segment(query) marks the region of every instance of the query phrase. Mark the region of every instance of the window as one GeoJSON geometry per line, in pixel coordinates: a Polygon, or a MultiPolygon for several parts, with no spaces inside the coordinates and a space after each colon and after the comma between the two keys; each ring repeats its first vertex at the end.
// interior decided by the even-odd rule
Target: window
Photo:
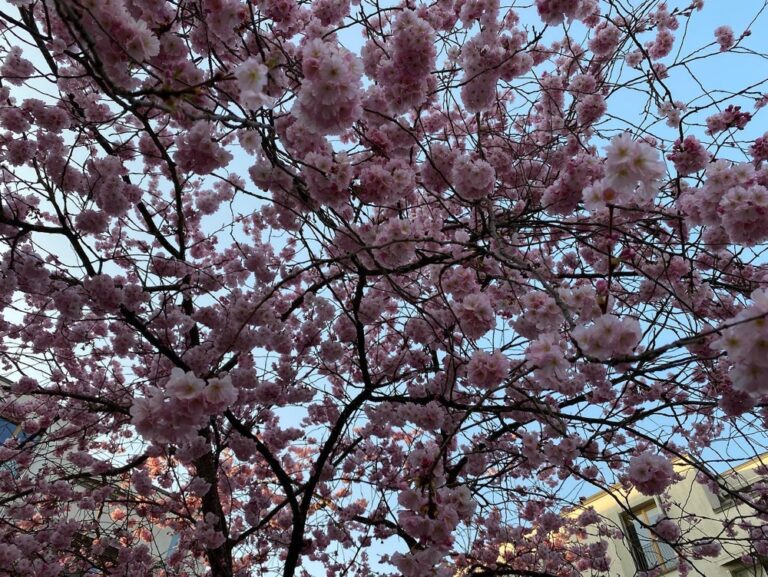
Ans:
{"type": "Polygon", "coordinates": [[[731,577],[764,577],[768,575],[763,564],[759,563],[752,566],[745,566],[741,565],[730,570],[731,577]]]}
{"type": "Polygon", "coordinates": [[[167,551],[165,555],[165,559],[168,560],[175,552],[178,547],[180,539],[180,533],[174,533],[171,538],[169,546],[167,551]]]}
{"type": "Polygon", "coordinates": [[[743,477],[737,474],[733,474],[723,480],[727,490],[723,488],[718,488],[716,495],[717,505],[713,510],[720,511],[730,508],[741,502],[731,494],[735,492],[746,497],[749,493],[752,485],[743,477]]]}
{"type": "Polygon", "coordinates": [[[630,548],[637,567],[639,571],[647,571],[658,568],[665,572],[677,567],[677,555],[672,547],[667,543],[659,539],[649,528],[665,517],[655,502],[651,502],[624,516],[623,521],[630,544],[630,548]]]}
{"type": "Polygon", "coordinates": [[[18,436],[20,432],[20,427],[16,424],[4,419],[0,418],[0,444],[4,443],[8,439],[13,438],[18,436]]]}
{"type": "Polygon", "coordinates": [[[735,506],[744,504],[746,502],[751,502],[760,510],[765,509],[768,504],[762,495],[766,482],[762,477],[752,478],[749,480],[739,475],[733,475],[725,480],[725,485],[729,490],[720,489],[715,496],[716,501],[713,505],[713,511],[718,512],[723,511],[735,506]]]}
{"type": "MultiPolygon", "coordinates": [[[[16,439],[20,444],[28,437],[21,429],[20,425],[6,419],[0,418],[0,445],[10,439],[16,439]]],[[[18,474],[18,464],[13,460],[9,460],[7,461],[0,461],[0,470],[6,469],[9,470],[14,477],[18,474]]]]}

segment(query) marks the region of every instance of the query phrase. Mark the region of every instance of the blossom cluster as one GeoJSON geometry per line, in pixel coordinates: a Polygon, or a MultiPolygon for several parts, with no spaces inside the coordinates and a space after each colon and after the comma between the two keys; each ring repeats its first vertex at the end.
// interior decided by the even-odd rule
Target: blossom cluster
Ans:
{"type": "Polygon", "coordinates": [[[768,175],[763,169],[759,170],[748,164],[734,164],[720,159],[706,166],[704,185],[699,188],[688,190],[678,201],[679,205],[688,216],[692,224],[718,226],[731,241],[751,246],[768,238],[768,223],[764,217],[768,208],[768,175]]]}
{"type": "Polygon", "coordinates": [[[589,325],[579,325],[572,331],[572,335],[582,351],[587,355],[600,360],[606,360],[612,357],[631,354],[641,340],[642,332],[639,322],[631,317],[619,318],[613,315],[607,314],[599,317],[589,325]]]}
{"type": "Polygon", "coordinates": [[[755,397],[760,397],[768,392],[768,335],[768,289],[758,289],[751,294],[751,305],[745,308],[732,319],[731,326],[722,331],[722,336],[711,345],[714,350],[723,349],[727,353],[727,357],[731,364],[730,375],[735,390],[745,392],[755,397]]]}
{"type": "Polygon", "coordinates": [[[577,153],[569,158],[565,166],[556,180],[546,188],[542,196],[542,206],[554,214],[572,214],[577,208],[582,199],[582,192],[594,182],[600,180],[604,173],[603,164],[597,156],[583,153],[577,153]]]}
{"type": "Polygon", "coordinates": [[[234,73],[237,80],[240,91],[240,101],[248,108],[254,109],[257,108],[266,102],[265,89],[267,84],[269,71],[267,67],[260,58],[252,57],[239,65],[234,73]]]}
{"type": "Polygon", "coordinates": [[[645,142],[633,140],[628,132],[613,138],[606,149],[605,176],[584,190],[584,205],[590,211],[602,210],[607,204],[620,205],[646,204],[654,199],[659,191],[660,179],[665,175],[665,168],[656,150],[645,142]]]}
{"type": "Polygon", "coordinates": [[[657,495],[663,493],[675,480],[676,476],[671,462],[663,456],[647,452],[631,457],[627,471],[629,479],[639,492],[645,495],[657,495]]]}
{"type": "Polygon", "coordinates": [[[486,197],[492,192],[495,181],[495,176],[493,167],[487,162],[481,159],[474,158],[464,155],[457,158],[454,162],[451,175],[453,178],[454,186],[458,194],[468,200],[479,200],[486,197]]]}
{"type": "Polygon", "coordinates": [[[3,61],[2,66],[0,66],[0,75],[5,80],[17,86],[22,86],[23,82],[34,74],[35,70],[33,64],[22,56],[22,48],[14,45],[8,53],[3,61]]]}
{"type": "Polygon", "coordinates": [[[433,490],[427,487],[443,481],[443,475],[440,467],[435,460],[439,458],[439,452],[435,444],[416,446],[408,457],[407,466],[417,480],[417,486],[400,491],[398,495],[398,504],[402,507],[398,514],[398,524],[425,546],[405,554],[398,553],[392,556],[392,562],[405,577],[419,577],[423,575],[448,576],[450,569],[446,567],[439,567],[439,561],[454,543],[454,532],[460,523],[469,522],[477,506],[470,490],[464,486],[451,487],[443,486],[433,490]]]}
{"type": "Polygon", "coordinates": [[[577,18],[587,22],[594,21],[595,16],[595,12],[599,10],[598,3],[594,0],[536,0],[536,6],[540,16],[545,23],[551,25],[557,25],[562,23],[566,19],[572,19],[577,18]]]}
{"type": "Polygon", "coordinates": [[[468,338],[475,339],[479,339],[489,331],[494,325],[495,321],[495,317],[490,299],[486,293],[473,293],[464,297],[454,308],[461,329],[468,338]]]}
{"type": "Polygon", "coordinates": [[[724,25],[716,28],[714,32],[716,40],[720,47],[720,51],[726,51],[733,47],[735,43],[735,36],[733,30],[730,26],[724,25]]]}
{"type": "Polygon", "coordinates": [[[689,135],[681,143],[679,139],[675,141],[672,152],[666,157],[673,162],[676,169],[682,175],[688,175],[705,169],[710,161],[710,155],[701,143],[696,137],[689,135]]]}
{"type": "Polygon", "coordinates": [[[197,122],[187,131],[179,135],[176,142],[178,148],[174,154],[174,159],[181,169],[203,175],[225,166],[234,158],[231,153],[221,146],[212,131],[214,127],[211,123],[202,120],[197,122]]]}
{"type": "Polygon", "coordinates": [[[521,310],[520,316],[515,320],[514,325],[519,334],[533,339],[540,334],[556,331],[563,321],[563,312],[553,297],[542,291],[532,291],[525,294],[519,299],[521,310]]]}
{"type": "Polygon", "coordinates": [[[489,41],[487,37],[491,32],[482,32],[464,44],[461,55],[463,68],[465,73],[462,84],[461,93],[462,101],[469,112],[480,112],[490,108],[493,104],[496,94],[496,85],[501,74],[500,65],[504,57],[503,49],[495,43],[489,41]],[[489,46],[493,46],[493,50],[489,50],[489,46]]]}
{"type": "Polygon", "coordinates": [[[564,380],[566,376],[566,371],[570,368],[570,363],[566,360],[564,351],[555,333],[545,333],[540,336],[530,344],[525,354],[526,358],[537,370],[537,374],[544,382],[551,383],[558,382],[564,380]]]}
{"type": "Polygon", "coordinates": [[[511,363],[503,353],[497,350],[490,353],[478,349],[472,356],[466,368],[468,380],[472,385],[483,389],[487,389],[495,387],[502,383],[509,373],[511,363]]]}
{"type": "Polygon", "coordinates": [[[307,41],[302,51],[302,70],[304,79],[293,113],[308,127],[319,134],[339,134],[351,126],[362,114],[360,85],[362,72],[362,67],[358,58],[351,52],[337,43],[316,38],[307,41]]]}
{"type": "Polygon", "coordinates": [[[185,372],[181,369],[173,368],[164,390],[154,387],[149,389],[144,397],[135,398],[131,407],[131,421],[141,435],[157,443],[179,443],[197,438],[197,432],[204,424],[210,415],[223,411],[237,400],[238,393],[229,376],[208,379],[207,383],[190,372],[185,372]]]}
{"type": "Polygon", "coordinates": [[[421,106],[427,98],[428,91],[435,86],[430,74],[435,66],[436,53],[434,43],[434,31],[429,23],[412,10],[404,10],[397,15],[392,25],[392,35],[389,42],[391,46],[391,57],[380,63],[374,77],[383,84],[385,97],[392,112],[399,113],[408,109],[421,106]]]}
{"type": "Polygon", "coordinates": [[[707,134],[712,135],[733,128],[740,129],[744,129],[753,117],[750,113],[741,111],[741,106],[730,105],[722,111],[711,116],[706,119],[707,129],[707,134]]]}

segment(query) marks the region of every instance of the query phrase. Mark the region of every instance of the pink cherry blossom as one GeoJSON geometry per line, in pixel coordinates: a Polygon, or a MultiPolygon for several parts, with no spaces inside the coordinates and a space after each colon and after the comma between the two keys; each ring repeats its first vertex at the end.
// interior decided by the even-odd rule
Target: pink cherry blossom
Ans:
{"type": "Polygon", "coordinates": [[[499,351],[495,351],[490,354],[478,349],[473,355],[467,366],[467,373],[470,383],[481,388],[489,388],[497,386],[501,383],[508,374],[510,363],[508,359],[499,351]]]}
{"type": "Polygon", "coordinates": [[[614,356],[631,354],[641,339],[642,333],[640,325],[637,320],[630,318],[619,318],[612,315],[601,315],[591,325],[579,325],[572,331],[572,335],[584,353],[601,360],[605,360],[614,356]]]}
{"type": "Polygon", "coordinates": [[[223,407],[228,407],[236,401],[238,396],[238,392],[232,384],[230,376],[224,376],[226,377],[209,379],[208,383],[203,392],[206,402],[212,407],[216,408],[223,407]]]}
{"type": "Polygon", "coordinates": [[[186,170],[199,174],[205,174],[211,171],[224,166],[232,159],[232,155],[220,146],[211,132],[212,126],[204,121],[197,121],[188,132],[179,136],[177,140],[177,150],[174,155],[174,159],[182,170],[186,170]]]}
{"type": "Polygon", "coordinates": [[[567,0],[536,0],[537,9],[543,21],[548,24],[555,25],[562,23],[565,18],[571,18],[575,17],[580,6],[580,0],[573,1],[567,0]]]}
{"type": "Polygon", "coordinates": [[[33,64],[28,60],[22,56],[22,49],[18,46],[13,46],[3,61],[2,66],[0,66],[0,76],[12,84],[21,86],[25,80],[34,74],[35,70],[33,64]]]}
{"type": "Polygon", "coordinates": [[[698,140],[694,136],[688,135],[682,143],[678,139],[675,143],[673,152],[666,157],[673,162],[678,172],[683,175],[687,175],[705,169],[710,160],[710,155],[698,140]]]}
{"type": "Polygon", "coordinates": [[[768,132],[762,136],[757,138],[754,143],[750,148],[751,155],[756,162],[768,160],[768,132]]]}
{"type": "Polygon", "coordinates": [[[166,390],[168,394],[176,398],[184,400],[190,400],[198,397],[205,387],[205,382],[201,379],[197,378],[193,373],[184,371],[178,368],[174,368],[171,372],[171,375],[166,386],[166,390]]]}
{"type": "Polygon", "coordinates": [[[552,333],[547,333],[540,336],[536,341],[532,342],[526,352],[526,358],[531,364],[535,366],[542,375],[551,378],[561,380],[565,377],[569,364],[565,358],[564,352],[557,339],[556,335],[552,333]]]}
{"type": "Polygon", "coordinates": [[[619,509],[579,500],[600,488],[607,502],[633,508],[658,495],[659,514],[645,519],[644,533],[674,546],[682,573],[707,573],[699,558],[737,550],[768,554],[768,535],[760,523],[760,483],[737,505],[740,521],[677,496],[723,485],[713,471],[754,465],[766,412],[768,357],[768,138],[754,123],[768,99],[745,71],[766,56],[758,34],[734,33],[748,7],[701,18],[702,2],[576,0],[391,2],[266,0],[86,0],[53,2],[13,0],[0,13],[0,156],[4,172],[0,192],[0,513],[0,567],[11,574],[51,577],[99,572],[130,577],[175,575],[248,576],[256,573],[407,576],[615,574],[621,534],[619,509]]]}
{"type": "Polygon", "coordinates": [[[717,27],[714,32],[717,42],[720,46],[720,51],[726,51],[733,47],[735,43],[735,36],[733,30],[730,26],[725,25],[717,27]]]}
{"type": "Polygon", "coordinates": [[[457,193],[467,200],[478,200],[486,197],[492,192],[494,183],[494,171],[492,166],[486,162],[480,159],[472,159],[467,156],[462,156],[457,158],[453,166],[451,175],[454,181],[457,193]]]}
{"type": "Polygon", "coordinates": [[[665,172],[663,163],[659,160],[657,152],[648,144],[638,141],[632,141],[629,133],[625,133],[614,138],[606,149],[606,183],[616,189],[624,197],[632,198],[630,194],[639,183],[640,186],[637,191],[642,200],[651,200],[657,193],[656,187],[658,182],[663,176],[665,172]]]}
{"type": "Polygon", "coordinates": [[[237,68],[234,73],[237,80],[242,102],[249,108],[257,108],[264,102],[265,98],[264,90],[266,86],[268,78],[268,69],[260,59],[252,57],[240,64],[237,68]]]}
{"type": "Polygon", "coordinates": [[[669,460],[662,456],[646,452],[631,458],[629,464],[628,471],[629,478],[633,485],[644,495],[657,495],[662,493],[669,485],[673,483],[675,475],[672,465],[669,460]]]}
{"type": "Polygon", "coordinates": [[[155,35],[148,29],[147,24],[143,21],[137,21],[131,24],[131,33],[132,37],[126,44],[126,49],[131,56],[138,61],[143,61],[157,56],[160,50],[159,42],[155,35]]]}
{"type": "Polygon", "coordinates": [[[664,519],[653,525],[653,530],[659,538],[668,543],[674,543],[680,538],[682,531],[678,523],[669,519],[664,519]]]}
{"type": "Polygon", "coordinates": [[[303,61],[302,68],[306,81],[303,85],[294,112],[309,127],[321,134],[337,134],[348,127],[362,115],[360,100],[360,78],[362,70],[358,58],[345,48],[319,39],[311,39],[305,46],[302,52],[303,61]]]}
{"type": "Polygon", "coordinates": [[[494,323],[494,313],[488,296],[483,293],[475,293],[466,296],[462,300],[456,307],[456,312],[461,329],[469,338],[476,339],[480,338],[492,328],[494,323]]]}
{"type": "Polygon", "coordinates": [[[726,109],[721,112],[714,114],[706,119],[707,133],[711,135],[733,128],[740,129],[744,129],[753,116],[747,112],[741,112],[741,106],[729,105],[726,109]]]}

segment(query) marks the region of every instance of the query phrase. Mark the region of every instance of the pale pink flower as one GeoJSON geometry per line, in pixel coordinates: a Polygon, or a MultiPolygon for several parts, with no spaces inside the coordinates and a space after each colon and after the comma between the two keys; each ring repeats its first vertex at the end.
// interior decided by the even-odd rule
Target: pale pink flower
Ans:
{"type": "Polygon", "coordinates": [[[491,305],[489,297],[483,293],[469,294],[464,298],[458,306],[456,312],[461,328],[468,338],[476,339],[480,338],[493,327],[495,318],[493,309],[491,305]]]}
{"type": "Polygon", "coordinates": [[[733,47],[735,43],[735,36],[731,26],[724,25],[716,28],[714,32],[717,43],[720,45],[720,51],[726,51],[733,47]]]}
{"type": "Polygon", "coordinates": [[[753,159],[757,162],[768,160],[768,132],[762,135],[764,136],[759,137],[755,140],[753,144],[750,148],[750,152],[753,159]]]}
{"type": "Polygon", "coordinates": [[[637,50],[627,53],[625,60],[627,66],[631,68],[635,68],[640,65],[643,59],[643,54],[641,50],[637,50]]]}
{"type": "Polygon", "coordinates": [[[240,64],[236,69],[234,73],[240,90],[241,100],[244,105],[248,108],[253,109],[260,107],[265,101],[264,90],[267,84],[268,76],[269,71],[260,58],[252,57],[240,64]]]}
{"type": "Polygon", "coordinates": [[[741,130],[745,128],[752,118],[752,114],[747,112],[742,112],[740,106],[733,105],[729,105],[726,109],[721,112],[712,115],[706,118],[707,129],[706,133],[712,135],[733,128],[741,130]]]}
{"type": "Polygon", "coordinates": [[[577,117],[580,125],[585,126],[595,123],[607,111],[607,105],[602,95],[598,94],[586,94],[579,102],[576,107],[577,117]]]}
{"type": "Polygon", "coordinates": [[[340,134],[362,115],[361,96],[361,86],[362,66],[357,56],[340,45],[314,38],[306,44],[302,52],[302,69],[305,78],[293,109],[294,113],[308,128],[319,134],[340,134]]]}
{"type": "Polygon", "coordinates": [[[657,495],[662,493],[674,480],[675,475],[673,467],[670,461],[663,456],[645,452],[630,459],[628,470],[629,479],[637,489],[641,493],[645,495],[657,495]]]}
{"type": "Polygon", "coordinates": [[[228,375],[222,378],[215,378],[209,379],[208,384],[203,393],[206,403],[212,407],[219,408],[225,408],[233,404],[238,399],[238,391],[233,385],[230,377],[228,375]]]}
{"type": "Polygon", "coordinates": [[[160,48],[160,44],[156,35],[149,29],[144,21],[135,21],[128,25],[131,30],[132,36],[125,45],[126,50],[135,61],[142,62],[158,55],[160,48]]]}
{"type": "Polygon", "coordinates": [[[584,208],[593,213],[604,209],[610,205],[617,205],[622,204],[626,200],[624,195],[620,195],[618,191],[611,185],[604,180],[600,180],[595,183],[584,188],[583,195],[584,208]]]}
{"type": "Polygon", "coordinates": [[[488,163],[480,159],[473,159],[468,156],[461,156],[456,161],[453,167],[452,174],[454,186],[458,194],[463,198],[467,200],[478,200],[486,197],[492,192],[495,181],[495,173],[493,167],[488,163]]]}
{"type": "Polygon", "coordinates": [[[663,28],[659,30],[655,39],[651,44],[646,47],[649,54],[653,59],[657,59],[665,57],[671,52],[674,42],[674,37],[672,33],[669,29],[663,28]]]}
{"type": "Polygon", "coordinates": [[[758,184],[754,184],[747,186],[734,186],[725,193],[719,203],[719,213],[721,217],[721,223],[731,240],[748,246],[752,246],[768,237],[768,222],[766,218],[768,211],[768,189],[758,184]]]}
{"type": "Polygon", "coordinates": [[[477,350],[473,354],[471,359],[467,366],[467,374],[469,382],[473,385],[482,388],[490,388],[495,387],[502,383],[509,373],[510,363],[501,351],[496,350],[491,353],[481,350],[477,350]]]}
{"type": "Polygon", "coordinates": [[[606,360],[615,356],[630,354],[639,343],[642,335],[642,331],[637,320],[628,317],[621,319],[612,315],[601,315],[590,326],[578,325],[572,332],[572,336],[585,354],[600,360],[606,360]]]}
{"type": "Polygon", "coordinates": [[[25,80],[34,74],[35,69],[32,63],[28,60],[22,57],[22,49],[18,46],[13,46],[8,53],[0,69],[0,76],[6,81],[17,86],[21,86],[25,80]]]}
{"type": "Polygon", "coordinates": [[[687,107],[683,102],[679,101],[670,102],[666,101],[658,106],[659,113],[667,118],[666,123],[669,127],[676,128],[680,125],[682,112],[687,111],[687,107]]]}
{"type": "Polygon", "coordinates": [[[536,0],[536,6],[540,17],[546,24],[553,25],[559,25],[566,19],[570,19],[576,17],[580,8],[581,0],[536,0]]]}
{"type": "Polygon", "coordinates": [[[558,341],[557,333],[547,333],[541,335],[538,339],[532,342],[526,351],[525,355],[527,360],[537,368],[537,374],[549,378],[560,379],[564,379],[569,366],[568,362],[565,358],[564,353],[558,341]]]}
{"type": "Polygon", "coordinates": [[[606,149],[606,160],[605,164],[606,176],[606,183],[621,192],[633,191],[639,184],[638,190],[642,200],[651,200],[658,191],[657,183],[665,175],[665,168],[659,157],[658,152],[646,143],[638,141],[632,141],[631,136],[626,132],[614,138],[606,149]]]}
{"type": "Polygon", "coordinates": [[[719,555],[722,550],[722,546],[717,541],[711,540],[703,540],[693,546],[692,551],[694,555],[694,558],[709,557],[715,557],[719,555]]]}
{"type": "Polygon", "coordinates": [[[687,175],[697,172],[706,168],[710,161],[710,155],[695,136],[689,135],[681,143],[679,139],[675,141],[672,153],[666,157],[673,162],[678,172],[682,175],[687,175]]]}
{"type": "Polygon", "coordinates": [[[653,526],[653,530],[658,536],[662,540],[668,543],[675,543],[680,537],[682,532],[680,526],[674,521],[667,519],[662,519],[653,526]]]}
{"type": "Polygon", "coordinates": [[[600,57],[607,57],[615,50],[619,43],[621,38],[621,33],[617,27],[604,21],[596,27],[593,37],[589,41],[588,46],[593,53],[600,57]]]}
{"type": "Polygon", "coordinates": [[[179,368],[174,368],[166,386],[166,391],[173,397],[184,400],[190,400],[198,397],[205,387],[205,382],[201,379],[197,378],[192,372],[185,372],[179,368]]]}

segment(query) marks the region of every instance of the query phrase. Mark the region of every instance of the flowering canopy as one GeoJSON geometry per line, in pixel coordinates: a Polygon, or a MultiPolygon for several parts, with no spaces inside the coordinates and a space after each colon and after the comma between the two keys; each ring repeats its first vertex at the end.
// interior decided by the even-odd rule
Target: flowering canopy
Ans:
{"type": "MultiPolygon", "coordinates": [[[[616,534],[598,515],[562,516],[577,486],[663,496],[676,477],[673,459],[700,468],[700,481],[718,485],[706,461],[721,437],[757,442],[768,394],[768,269],[761,253],[768,238],[768,136],[753,131],[767,98],[762,79],[717,87],[690,79],[702,62],[759,57],[750,35],[727,24],[701,31],[704,0],[677,2],[590,0],[443,0],[381,4],[371,0],[10,0],[0,6],[0,167],[0,352],[7,383],[0,391],[0,417],[21,427],[0,445],[0,530],[0,573],[52,577],[98,570],[111,575],[388,575],[449,577],[458,573],[569,577],[606,571],[607,543],[580,544],[576,538],[588,524],[616,534]],[[179,543],[171,553],[158,549],[157,528],[172,532],[179,543]]],[[[668,518],[655,530],[684,559],[717,554],[717,543],[697,544],[668,518]]],[[[762,515],[744,521],[748,546],[768,551],[762,515]]],[[[728,446],[718,454],[727,463],[749,456],[728,446]]]]}

